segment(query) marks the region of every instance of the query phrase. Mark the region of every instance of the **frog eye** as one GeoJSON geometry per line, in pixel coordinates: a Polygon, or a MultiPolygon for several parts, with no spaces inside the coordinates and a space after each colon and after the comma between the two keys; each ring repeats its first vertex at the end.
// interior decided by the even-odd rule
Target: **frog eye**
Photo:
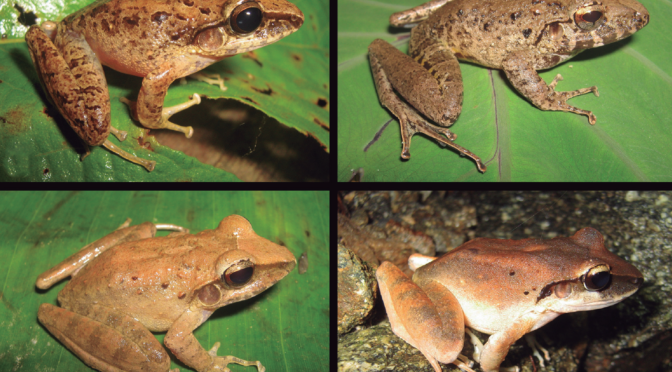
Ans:
{"type": "Polygon", "coordinates": [[[601,6],[592,5],[594,6],[587,6],[583,8],[577,10],[574,15],[574,19],[578,27],[586,31],[590,31],[595,29],[604,23],[605,19],[604,15],[604,11],[601,6]]]}
{"type": "Polygon", "coordinates": [[[237,263],[225,270],[221,277],[221,280],[230,286],[234,288],[238,288],[243,286],[249,282],[252,277],[254,273],[254,264],[251,262],[246,260],[237,263]]]}
{"type": "Polygon", "coordinates": [[[609,267],[606,265],[598,265],[598,266],[591,268],[588,273],[581,277],[583,283],[585,288],[589,291],[598,291],[606,287],[610,282],[611,276],[609,267]]]}
{"type": "Polygon", "coordinates": [[[231,26],[234,31],[241,34],[246,34],[255,31],[261,24],[263,17],[263,13],[259,5],[255,2],[246,2],[236,7],[231,14],[230,21],[231,26]]]}

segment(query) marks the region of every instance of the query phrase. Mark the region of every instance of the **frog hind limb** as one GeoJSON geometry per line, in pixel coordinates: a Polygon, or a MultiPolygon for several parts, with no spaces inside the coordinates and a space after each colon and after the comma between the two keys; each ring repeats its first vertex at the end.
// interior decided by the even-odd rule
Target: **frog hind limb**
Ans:
{"type": "Polygon", "coordinates": [[[49,331],[55,337],[85,363],[95,369],[102,371],[108,371],[117,370],[115,366],[121,366],[126,371],[136,371],[163,372],[168,370],[170,366],[170,358],[156,338],[135,320],[127,315],[117,314],[101,307],[96,308],[85,316],[47,303],[40,305],[38,313],[38,319],[49,331]],[[100,348],[102,344],[118,348],[115,352],[109,353],[113,360],[105,360],[95,348],[100,348]]]}

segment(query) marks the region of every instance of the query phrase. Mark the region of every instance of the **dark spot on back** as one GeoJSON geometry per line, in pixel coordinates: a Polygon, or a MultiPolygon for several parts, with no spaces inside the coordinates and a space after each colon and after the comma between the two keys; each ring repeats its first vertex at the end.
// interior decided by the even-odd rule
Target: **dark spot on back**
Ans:
{"type": "Polygon", "coordinates": [[[151,15],[151,20],[156,23],[160,25],[161,24],[171,16],[171,14],[164,12],[157,12],[151,15]]]}

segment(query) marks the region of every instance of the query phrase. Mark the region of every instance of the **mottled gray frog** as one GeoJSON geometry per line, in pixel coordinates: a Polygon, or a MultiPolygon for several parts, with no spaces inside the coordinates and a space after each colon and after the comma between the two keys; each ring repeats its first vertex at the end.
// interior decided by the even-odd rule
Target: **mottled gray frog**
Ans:
{"type": "Polygon", "coordinates": [[[410,158],[410,140],[415,133],[421,132],[473,159],[482,173],[487,169],[479,157],[454,142],[457,136],[448,129],[457,119],[461,111],[463,91],[461,74],[458,59],[497,69],[502,69],[513,86],[540,110],[568,111],[588,116],[590,124],[595,124],[596,119],[592,112],[571,106],[566,102],[570,98],[591,92],[599,96],[596,86],[565,92],[555,91],[555,86],[562,78],[559,73],[550,84],[546,84],[535,71],[551,68],[585,50],[614,42],[630,36],[648,23],[649,15],[645,7],[635,0],[504,0],[488,1],[466,0],[434,0],[409,10],[393,14],[390,18],[391,25],[411,27],[418,24],[411,32],[408,56],[381,39],[374,40],[369,47],[370,62],[380,100],[400,121],[403,146],[401,156],[404,160],[410,158]],[[425,117],[435,122],[438,126],[428,122],[425,117]],[[393,91],[394,89],[404,100],[400,99],[393,91]]]}

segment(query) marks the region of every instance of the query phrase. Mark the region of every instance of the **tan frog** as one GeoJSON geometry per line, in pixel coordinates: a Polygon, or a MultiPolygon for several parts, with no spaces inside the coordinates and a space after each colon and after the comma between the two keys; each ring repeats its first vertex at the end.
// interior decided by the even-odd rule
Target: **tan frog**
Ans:
{"type": "Polygon", "coordinates": [[[512,344],[524,335],[543,326],[563,313],[600,309],[618,303],[636,292],[643,283],[643,276],[637,268],[605,249],[602,235],[595,229],[589,227],[579,230],[570,238],[508,240],[500,239],[473,239],[439,258],[413,254],[409,260],[409,266],[415,271],[411,282],[394,264],[383,262],[376,273],[382,296],[394,333],[422,352],[437,372],[442,371],[438,363],[453,363],[465,371],[473,372],[466,357],[460,354],[466,327],[491,335],[484,346],[473,336],[477,351],[474,356],[485,372],[497,372],[512,344]]]}
{"type": "Polygon", "coordinates": [[[457,136],[447,129],[456,121],[461,111],[463,91],[461,74],[458,59],[497,69],[502,69],[513,86],[539,109],[567,111],[588,116],[590,124],[595,124],[596,119],[592,112],[567,105],[567,99],[591,92],[598,96],[598,88],[592,87],[566,92],[555,91],[555,85],[563,78],[558,74],[548,86],[535,71],[550,68],[588,49],[617,41],[630,36],[649,22],[649,15],[645,7],[635,0],[502,0],[491,1],[469,0],[435,0],[412,9],[391,15],[390,22],[393,26],[410,26],[420,22],[411,32],[408,56],[381,39],[374,40],[369,47],[370,63],[380,101],[399,119],[402,137],[402,159],[409,159],[411,137],[419,132],[455,149],[475,161],[479,170],[485,173],[486,167],[479,157],[454,142],[457,136]],[[431,124],[424,117],[436,122],[438,126],[431,124]],[[395,91],[405,100],[399,99],[395,91]]]}
{"type": "Polygon", "coordinates": [[[120,149],[107,139],[111,131],[121,142],[127,134],[110,126],[110,106],[107,85],[101,64],[127,74],[144,77],[136,103],[125,100],[131,107],[132,114],[145,128],[160,129],[164,128],[182,132],[189,138],[193,132],[192,127],[182,127],[168,121],[171,115],[201,102],[197,93],[185,104],[163,108],[164,100],[168,87],[174,80],[194,73],[224,58],[247,52],[273,43],[298,30],[304,19],[302,12],[287,0],[134,0],[99,0],[58,22],[44,22],[41,27],[32,26],[26,36],[32,59],[47,95],[77,134],[89,146],[102,145],[125,159],[143,166],[150,171],[154,169],[155,162],[139,158],[120,149]]]}
{"type": "Polygon", "coordinates": [[[289,250],[257,235],[247,220],[236,214],[223,219],[216,230],[206,230],[192,236],[180,226],[146,223],[129,227],[130,219],[116,231],[92,243],[39,277],[35,285],[43,290],[71,275],[71,280],[58,295],[59,307],[46,303],[39,306],[38,319],[60,342],[91,367],[103,371],[169,371],[170,357],[150,331],[168,331],[163,342],[179,360],[198,371],[228,371],[226,364],[255,365],[260,372],[266,370],[259,361],[251,362],[228,356],[216,356],[218,341],[209,352],[203,349],[192,332],[209,318],[217,308],[253,297],[279,281],[295,267],[296,260],[289,250]],[[166,237],[154,237],[157,230],[176,230],[166,237]]]}

